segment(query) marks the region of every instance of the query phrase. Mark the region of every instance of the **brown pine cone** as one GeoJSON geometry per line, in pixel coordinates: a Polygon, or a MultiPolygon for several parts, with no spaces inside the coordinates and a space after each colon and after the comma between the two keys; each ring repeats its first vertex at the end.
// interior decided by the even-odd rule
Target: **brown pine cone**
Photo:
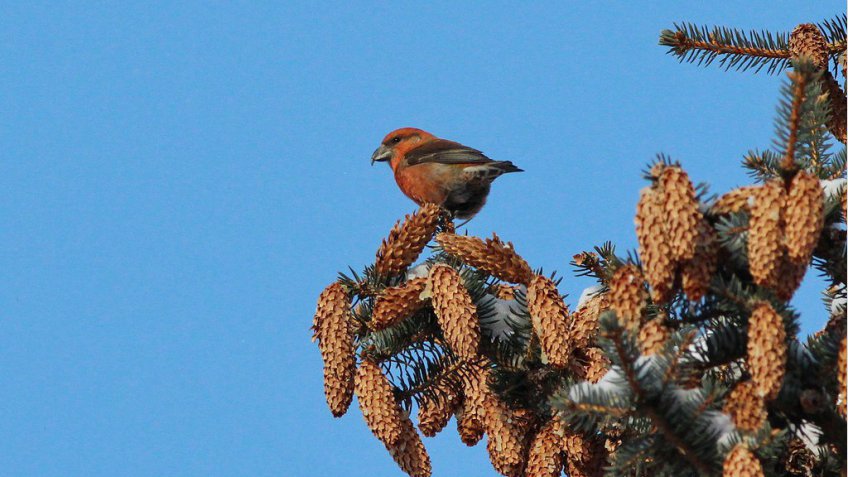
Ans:
{"type": "Polygon", "coordinates": [[[522,477],[525,461],[525,453],[528,443],[526,437],[526,429],[519,416],[497,397],[495,393],[487,389],[485,401],[485,411],[484,428],[488,437],[487,448],[491,462],[496,471],[507,477],[522,477]]]}
{"type": "Polygon", "coordinates": [[[538,337],[542,350],[547,358],[548,362],[557,367],[565,367],[568,363],[572,348],[570,333],[573,326],[567,307],[564,303],[554,283],[550,279],[536,274],[530,282],[527,291],[527,304],[529,313],[531,317],[534,331],[538,337]]]}
{"type": "Polygon", "coordinates": [[[739,442],[725,458],[723,466],[723,477],[764,477],[762,465],[755,455],[749,450],[745,444],[739,442]]]}
{"type": "Polygon", "coordinates": [[[830,105],[830,116],[828,120],[828,127],[831,133],[842,143],[846,143],[846,115],[848,110],[845,93],[837,81],[829,71],[822,72],[822,89],[824,93],[827,93],[830,105]]]}
{"type": "Polygon", "coordinates": [[[699,223],[699,232],[693,259],[684,262],[681,269],[682,275],[682,286],[688,298],[693,301],[700,301],[708,292],[710,283],[717,267],[719,246],[715,232],[706,220],[702,219],[699,223]]]}
{"type": "Polygon", "coordinates": [[[565,453],[565,457],[567,472],[570,477],[600,477],[604,475],[603,468],[606,463],[607,457],[607,453],[604,442],[597,436],[588,436],[578,433],[573,433],[566,429],[563,440],[563,448],[565,453]]]}
{"type": "Polygon", "coordinates": [[[385,288],[380,295],[376,298],[371,320],[368,324],[372,330],[381,330],[394,325],[408,318],[425,306],[427,300],[420,297],[427,284],[427,278],[413,278],[400,286],[385,288]]]}
{"type": "Polygon", "coordinates": [[[763,398],[755,392],[755,384],[751,381],[746,381],[738,384],[728,396],[722,411],[729,415],[735,426],[741,430],[749,432],[755,432],[761,428],[767,419],[767,415],[763,398]]]}
{"type": "Polygon", "coordinates": [[[324,392],[329,407],[335,418],[344,415],[352,401],[356,361],[354,350],[354,338],[351,326],[350,300],[340,283],[333,283],[321,293],[313,321],[314,336],[319,340],[319,347],[324,365],[324,392]]]}
{"type": "Polygon", "coordinates": [[[402,421],[400,435],[396,443],[386,446],[395,461],[404,472],[412,477],[430,477],[432,469],[429,456],[420,438],[409,419],[402,421]]]}
{"type": "Polygon", "coordinates": [[[600,314],[610,308],[609,293],[600,293],[594,295],[590,298],[572,315],[574,326],[572,334],[575,348],[583,348],[593,344],[598,330],[598,321],[600,314]]]}
{"type": "Polygon", "coordinates": [[[672,294],[675,275],[675,264],[672,259],[672,253],[666,228],[666,221],[661,192],[651,187],[646,187],[641,192],[635,219],[636,230],[639,246],[639,255],[641,259],[645,276],[651,287],[651,297],[657,303],[663,303],[669,300],[672,294]]]}
{"type": "Polygon", "coordinates": [[[824,221],[824,193],[819,180],[808,172],[801,170],[792,179],[785,205],[784,217],[785,225],[785,242],[788,258],[796,263],[808,265],[819,239],[824,221]]]}
{"type": "Polygon", "coordinates": [[[754,199],[753,198],[758,188],[754,186],[744,186],[732,190],[720,197],[717,201],[713,203],[709,210],[712,215],[721,215],[744,211],[749,211],[754,199]]]}
{"type": "Polygon", "coordinates": [[[462,236],[444,233],[436,235],[436,240],[448,254],[455,256],[468,265],[484,271],[504,281],[512,283],[528,284],[533,274],[529,264],[515,252],[513,245],[509,242],[504,243],[494,233],[492,238],[484,241],[476,237],[462,236]]]}
{"type": "Polygon", "coordinates": [[[749,225],[748,242],[747,246],[750,272],[758,285],[771,288],[775,288],[779,279],[780,263],[782,255],[782,218],[786,194],[781,180],[773,180],[758,188],[751,210],[749,225]]]}
{"type": "Polygon", "coordinates": [[[403,432],[404,421],[409,421],[394,399],[391,385],[376,363],[364,359],[357,370],[355,380],[355,390],[362,413],[369,428],[378,439],[388,446],[392,446],[398,442],[403,432]]]}
{"type": "Polygon", "coordinates": [[[755,392],[766,400],[771,400],[775,398],[780,390],[785,372],[787,353],[786,334],[782,318],[771,306],[767,301],[756,304],[749,320],[748,329],[747,358],[748,366],[755,388],[755,392]]]}
{"type": "Polygon", "coordinates": [[[450,266],[443,264],[437,264],[430,269],[429,276],[433,308],[446,341],[451,350],[463,359],[470,360],[477,357],[480,341],[480,327],[475,305],[464,286],[460,275],[450,266]]]}
{"type": "Polygon", "coordinates": [[[389,234],[388,238],[384,239],[376,255],[376,261],[375,270],[381,275],[388,276],[400,274],[415,261],[432,237],[438,224],[442,211],[440,207],[434,204],[424,204],[417,212],[406,216],[403,222],[398,221],[389,234]]]}
{"type": "Polygon", "coordinates": [[[665,324],[663,316],[659,316],[650,320],[641,327],[639,331],[639,339],[641,354],[646,355],[654,354],[660,351],[672,333],[665,324]]]}
{"type": "Polygon", "coordinates": [[[611,309],[615,312],[620,324],[625,328],[631,331],[638,330],[642,320],[642,314],[647,302],[647,294],[645,290],[643,277],[639,267],[633,264],[627,264],[616,270],[609,283],[609,296],[611,309]]]}
{"type": "Polygon", "coordinates": [[[669,166],[664,168],[659,178],[660,189],[664,192],[662,199],[666,222],[666,231],[673,259],[677,261],[689,260],[693,257],[698,236],[698,223],[704,219],[699,210],[694,188],[687,174],[678,166],[669,166]]]}
{"type": "Polygon", "coordinates": [[[457,421],[457,428],[462,442],[469,446],[474,446],[480,441],[484,433],[485,405],[486,396],[489,391],[487,380],[488,375],[487,362],[483,361],[466,363],[466,371],[462,377],[463,391],[464,398],[460,407],[456,409],[457,421]]]}
{"type": "Polygon", "coordinates": [[[526,477],[557,477],[561,475],[564,463],[563,459],[562,440],[561,436],[557,433],[558,428],[562,426],[557,417],[554,417],[543,426],[536,434],[530,446],[529,454],[525,472],[526,477]]]}
{"type": "Polygon", "coordinates": [[[828,64],[828,48],[827,41],[816,25],[807,23],[808,24],[800,24],[794,28],[790,36],[789,43],[789,49],[792,57],[796,58],[804,56],[812,60],[816,68],[821,69],[826,69],[828,64]]]}
{"type": "Polygon", "coordinates": [[[426,397],[421,404],[418,410],[418,427],[422,434],[428,437],[433,437],[445,427],[450,419],[453,415],[456,408],[461,404],[462,398],[450,389],[445,383],[436,385],[435,396],[426,397]]]}

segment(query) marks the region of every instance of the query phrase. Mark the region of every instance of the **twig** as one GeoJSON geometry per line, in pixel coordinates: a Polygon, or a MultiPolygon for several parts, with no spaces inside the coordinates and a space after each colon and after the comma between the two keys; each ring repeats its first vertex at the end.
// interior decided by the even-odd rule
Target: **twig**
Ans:
{"type": "Polygon", "coordinates": [[[806,75],[794,72],[788,74],[793,81],[793,99],[791,112],[789,120],[789,137],[787,141],[785,154],[782,165],[783,171],[794,171],[795,167],[795,149],[797,141],[797,136],[801,118],[801,106],[805,98],[805,89],[808,78],[806,75]]]}
{"type": "Polygon", "coordinates": [[[639,384],[632,365],[621,341],[621,329],[613,331],[610,337],[621,362],[625,377],[636,399],[643,404],[636,409],[650,419],[663,435],[698,472],[703,475],[710,475],[712,470],[708,464],[702,461],[686,442],[679,438],[662,415],[657,412],[653,404],[644,399],[644,393],[639,384]]]}

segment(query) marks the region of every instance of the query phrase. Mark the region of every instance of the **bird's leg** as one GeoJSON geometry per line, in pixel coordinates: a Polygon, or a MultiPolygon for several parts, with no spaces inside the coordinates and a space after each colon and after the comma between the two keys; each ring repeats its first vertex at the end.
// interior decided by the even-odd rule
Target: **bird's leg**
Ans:
{"type": "Polygon", "coordinates": [[[464,221],[458,225],[455,226],[456,229],[458,229],[465,225],[472,220],[473,217],[464,221]]]}
{"type": "Polygon", "coordinates": [[[455,227],[453,221],[453,217],[452,213],[448,211],[443,209],[443,212],[440,217],[440,225],[443,231],[450,234],[455,234],[455,227]]]}

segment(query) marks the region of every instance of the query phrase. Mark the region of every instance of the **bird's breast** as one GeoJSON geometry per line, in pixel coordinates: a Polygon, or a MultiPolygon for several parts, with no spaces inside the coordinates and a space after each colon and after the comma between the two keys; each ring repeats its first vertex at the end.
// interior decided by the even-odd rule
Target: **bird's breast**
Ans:
{"type": "Polygon", "coordinates": [[[455,171],[451,168],[442,164],[430,163],[406,167],[399,167],[394,176],[400,189],[410,198],[419,203],[428,202],[443,205],[452,184],[458,175],[459,171],[455,171]]]}

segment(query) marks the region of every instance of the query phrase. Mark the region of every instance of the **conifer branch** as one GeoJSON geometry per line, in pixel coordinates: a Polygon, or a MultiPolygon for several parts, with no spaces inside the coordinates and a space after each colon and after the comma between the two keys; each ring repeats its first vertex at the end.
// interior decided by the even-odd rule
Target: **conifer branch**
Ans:
{"type": "Polygon", "coordinates": [[[604,276],[605,272],[600,262],[598,255],[593,252],[584,251],[575,255],[574,254],[571,264],[577,271],[576,276],[591,276],[596,278],[600,278],[604,276]]]}
{"type": "Polygon", "coordinates": [[[681,439],[666,420],[664,416],[658,412],[653,399],[646,399],[646,394],[639,382],[634,365],[624,343],[623,329],[616,324],[606,330],[605,337],[611,341],[617,355],[623,373],[637,404],[636,412],[643,415],[649,419],[669,442],[673,445],[684,458],[688,462],[702,475],[709,475],[712,470],[710,466],[701,460],[688,443],[681,439]]]}
{"type": "MultiPolygon", "coordinates": [[[[433,364],[433,369],[429,370],[430,375],[414,381],[408,379],[406,387],[396,389],[395,397],[400,402],[405,402],[411,399],[417,399],[424,395],[430,396],[433,390],[439,389],[446,384],[451,389],[461,389],[461,385],[460,380],[464,371],[465,362],[450,359],[437,365],[433,364]]],[[[440,400],[443,396],[432,396],[440,400]]]]}
{"type": "Polygon", "coordinates": [[[802,74],[798,72],[793,72],[788,75],[793,80],[792,91],[792,101],[788,124],[788,133],[789,133],[781,166],[784,171],[792,171],[796,168],[795,161],[795,148],[798,137],[798,131],[801,120],[801,107],[805,99],[806,84],[808,79],[807,75],[802,74]]]}
{"type": "Polygon", "coordinates": [[[605,405],[597,403],[568,401],[565,407],[573,411],[589,413],[605,414],[606,415],[618,417],[623,417],[631,413],[631,409],[623,407],[610,405],[605,405]]]}
{"type": "Polygon", "coordinates": [[[843,14],[834,18],[823,21],[816,25],[825,37],[828,43],[828,54],[833,55],[846,51],[846,27],[848,16],[843,14]]]}
{"type": "Polygon", "coordinates": [[[787,40],[787,35],[783,33],[775,35],[771,33],[751,31],[747,34],[741,31],[720,27],[709,29],[705,26],[698,27],[692,24],[674,24],[675,30],[664,30],[660,37],[660,45],[669,47],[669,53],[678,57],[681,61],[694,62],[707,66],[720,57],[719,63],[728,70],[732,68],[743,70],[753,67],[758,71],[767,65],[769,73],[775,73],[785,68],[790,57],[787,40]]]}

